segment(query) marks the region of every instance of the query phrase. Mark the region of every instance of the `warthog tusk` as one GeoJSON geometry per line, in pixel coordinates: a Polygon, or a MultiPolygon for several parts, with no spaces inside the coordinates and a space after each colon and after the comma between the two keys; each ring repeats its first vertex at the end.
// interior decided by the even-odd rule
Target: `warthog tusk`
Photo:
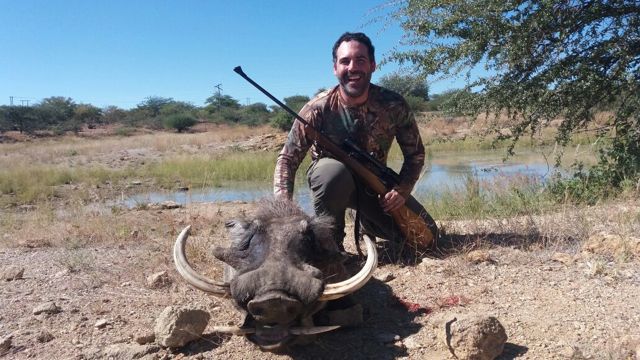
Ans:
{"type": "Polygon", "coordinates": [[[257,329],[253,328],[244,328],[232,326],[214,326],[212,330],[214,332],[230,334],[237,335],[241,336],[255,333],[257,329]]]}
{"type": "MultiPolygon", "coordinates": [[[[340,328],[340,326],[319,326],[315,327],[297,327],[289,328],[288,332],[293,335],[309,335],[318,334],[334,330],[340,328]]],[[[257,332],[256,328],[247,328],[231,326],[216,326],[211,329],[215,332],[236,335],[242,336],[252,334],[257,332]]]]}
{"type": "Polygon", "coordinates": [[[362,269],[352,277],[344,281],[325,285],[324,291],[318,300],[323,301],[334,300],[354,292],[364,286],[371,277],[377,266],[377,251],[374,242],[368,235],[364,235],[365,244],[367,252],[367,259],[362,269]]]}
{"type": "Polygon", "coordinates": [[[200,290],[211,293],[217,296],[228,297],[230,293],[229,288],[229,284],[211,280],[197,273],[190,265],[185,254],[185,247],[191,226],[185,227],[179,235],[174,246],[174,250],[173,255],[176,268],[179,274],[191,285],[200,290]]]}
{"type": "Polygon", "coordinates": [[[294,335],[309,335],[322,333],[334,330],[340,328],[340,327],[341,326],[338,325],[334,326],[328,326],[306,327],[301,327],[291,328],[290,327],[289,332],[294,335]]]}

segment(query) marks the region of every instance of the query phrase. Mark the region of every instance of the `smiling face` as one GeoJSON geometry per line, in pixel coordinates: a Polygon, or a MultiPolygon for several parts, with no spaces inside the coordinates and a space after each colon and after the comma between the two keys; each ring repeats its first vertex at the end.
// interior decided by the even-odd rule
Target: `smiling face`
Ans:
{"type": "Polygon", "coordinates": [[[370,58],[367,46],[355,40],[342,42],[336,50],[336,58],[334,62],[334,73],[339,81],[341,98],[348,105],[359,105],[365,102],[368,96],[368,91],[372,73],[375,71],[376,65],[374,60],[370,58]]]}

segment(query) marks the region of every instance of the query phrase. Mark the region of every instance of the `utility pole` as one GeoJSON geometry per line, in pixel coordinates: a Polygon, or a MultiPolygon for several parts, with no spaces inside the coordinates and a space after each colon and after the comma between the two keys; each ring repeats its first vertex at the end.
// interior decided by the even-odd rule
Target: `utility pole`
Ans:
{"type": "Polygon", "coordinates": [[[13,102],[14,96],[10,96],[10,106],[13,106],[13,102]]]}
{"type": "Polygon", "coordinates": [[[214,88],[217,88],[217,98],[218,96],[217,103],[217,111],[221,110],[220,109],[221,95],[222,88],[222,84],[220,83],[216,85],[215,84],[214,88]]]}

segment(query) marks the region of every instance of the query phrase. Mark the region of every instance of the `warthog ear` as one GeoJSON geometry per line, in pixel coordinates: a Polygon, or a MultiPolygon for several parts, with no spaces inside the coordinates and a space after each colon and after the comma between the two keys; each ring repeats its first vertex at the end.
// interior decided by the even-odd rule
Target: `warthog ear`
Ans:
{"type": "Polygon", "coordinates": [[[230,241],[230,247],[224,247],[218,246],[213,249],[213,256],[220,260],[235,268],[240,267],[240,253],[248,248],[252,238],[260,227],[260,222],[256,220],[250,222],[242,220],[230,220],[225,223],[225,227],[227,227],[229,231],[230,241]]]}

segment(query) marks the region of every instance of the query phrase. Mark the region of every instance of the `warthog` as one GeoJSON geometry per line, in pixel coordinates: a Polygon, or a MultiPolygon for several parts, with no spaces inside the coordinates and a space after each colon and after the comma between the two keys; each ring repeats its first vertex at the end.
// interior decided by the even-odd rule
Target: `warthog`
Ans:
{"type": "Polygon", "coordinates": [[[377,254],[373,240],[365,236],[367,259],[362,269],[355,275],[343,281],[328,283],[332,279],[344,279],[343,255],[331,235],[331,224],[326,217],[313,217],[306,214],[293,202],[286,200],[262,200],[254,217],[230,221],[225,224],[230,233],[231,243],[229,247],[216,247],[213,252],[215,257],[225,263],[224,282],[215,281],[198,274],[189,264],[184,251],[190,227],[185,228],[178,236],[174,249],[174,260],[178,271],[188,283],[196,288],[221,297],[232,297],[236,305],[246,316],[242,327],[216,327],[215,330],[239,335],[246,335],[249,340],[266,350],[277,350],[301,335],[315,334],[332,330],[339,326],[314,326],[313,315],[322,309],[328,301],[348,295],[361,287],[370,279],[377,264],[377,254]]]}

